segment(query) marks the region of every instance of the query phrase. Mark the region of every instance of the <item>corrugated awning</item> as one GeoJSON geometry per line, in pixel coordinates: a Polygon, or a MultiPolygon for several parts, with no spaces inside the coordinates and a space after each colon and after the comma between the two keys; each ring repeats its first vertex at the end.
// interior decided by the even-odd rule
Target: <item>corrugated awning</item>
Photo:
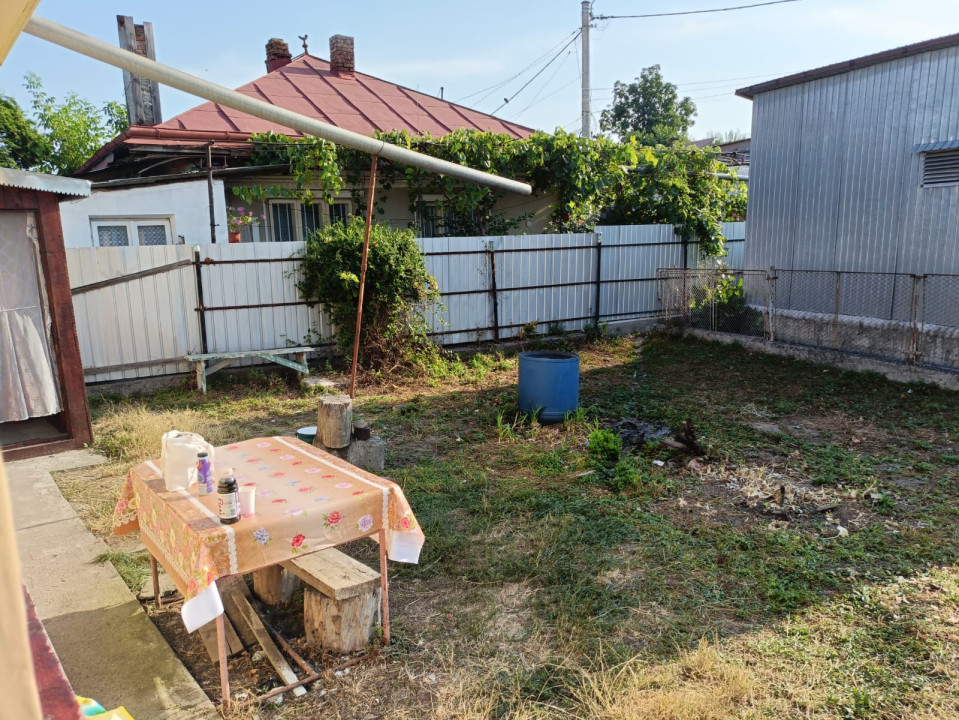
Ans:
{"type": "Polygon", "coordinates": [[[86,180],[51,175],[7,168],[0,168],[0,186],[28,189],[54,193],[60,195],[67,195],[83,197],[89,196],[91,192],[91,183],[86,180]]]}
{"type": "Polygon", "coordinates": [[[940,141],[922,143],[918,144],[914,146],[913,151],[915,153],[933,152],[938,151],[950,150],[959,148],[959,139],[954,140],[940,141]]]}

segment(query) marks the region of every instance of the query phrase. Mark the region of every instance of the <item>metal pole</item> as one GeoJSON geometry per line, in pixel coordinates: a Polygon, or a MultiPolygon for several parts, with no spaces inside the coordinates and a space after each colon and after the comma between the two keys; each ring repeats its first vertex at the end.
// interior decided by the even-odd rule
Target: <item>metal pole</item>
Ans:
{"type": "Polygon", "coordinates": [[[194,256],[195,278],[197,301],[198,305],[196,309],[199,314],[199,326],[202,354],[208,354],[208,345],[206,328],[204,299],[203,292],[200,255],[200,250],[198,246],[194,246],[194,256]]]}
{"type": "Polygon", "coordinates": [[[212,165],[212,147],[215,142],[211,141],[207,145],[206,151],[207,167],[207,178],[208,190],[211,243],[216,244],[216,225],[214,199],[213,168],[212,165]]]}
{"type": "Polygon", "coordinates": [[[601,279],[602,244],[603,238],[601,233],[598,232],[596,242],[596,261],[594,311],[594,326],[598,331],[600,320],[601,279]]]}
{"type": "Polygon", "coordinates": [[[834,318],[833,329],[833,349],[838,350],[839,317],[840,309],[841,276],[841,272],[836,271],[835,288],[834,318]]]}
{"type": "Polygon", "coordinates": [[[216,617],[215,622],[217,637],[219,668],[222,696],[222,706],[225,715],[230,713],[232,703],[229,678],[227,644],[225,636],[225,627],[223,613],[216,617]]]}
{"type": "Polygon", "coordinates": [[[371,161],[370,177],[368,190],[365,227],[360,274],[359,292],[352,359],[352,363],[349,390],[349,397],[354,397],[357,370],[358,354],[361,333],[364,296],[372,218],[377,164],[378,157],[373,155],[371,161]]]}
{"type": "Polygon", "coordinates": [[[776,301],[776,296],[778,275],[775,266],[770,266],[769,277],[769,290],[770,320],[770,341],[775,343],[775,323],[776,301]]]}
{"type": "Polygon", "coordinates": [[[24,32],[98,60],[222,105],[337,144],[374,155],[476,184],[526,195],[532,192],[529,185],[428,156],[381,140],[343,129],[233,91],[176,69],[108,44],[43,18],[34,16],[26,24],[24,32]]]}
{"type": "Polygon", "coordinates": [[[488,255],[490,271],[490,291],[492,300],[493,318],[493,328],[494,340],[498,341],[500,339],[499,332],[498,290],[497,288],[495,255],[493,241],[488,242],[488,255]]]}
{"type": "Polygon", "coordinates": [[[589,0],[584,0],[581,4],[581,19],[582,59],[581,82],[582,89],[581,106],[582,117],[581,136],[585,138],[591,138],[590,107],[590,82],[589,29],[591,17],[590,4],[589,0]]]}

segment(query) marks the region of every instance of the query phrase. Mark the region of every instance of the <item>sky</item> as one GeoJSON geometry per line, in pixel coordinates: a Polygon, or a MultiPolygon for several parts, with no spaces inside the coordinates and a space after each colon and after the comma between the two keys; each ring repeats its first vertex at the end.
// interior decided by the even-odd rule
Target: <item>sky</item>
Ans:
{"type": "MultiPolygon", "coordinates": [[[[158,61],[234,89],[264,74],[265,43],[273,36],[287,40],[295,57],[303,50],[299,35],[307,35],[311,55],[328,58],[328,36],[339,34],[355,36],[356,69],[417,90],[445,98],[538,129],[580,131],[580,40],[563,49],[580,27],[581,5],[578,0],[485,0],[481,3],[444,0],[321,2],[274,5],[244,0],[229,3],[141,0],[41,0],[35,14],[117,45],[116,14],[129,15],[137,22],[152,21],[158,61]]],[[[681,95],[693,98],[698,110],[690,135],[695,139],[734,129],[749,135],[752,103],[734,95],[735,88],[959,31],[958,0],[798,0],[791,2],[736,11],[657,18],[596,20],[590,34],[593,131],[597,131],[600,114],[610,103],[614,81],[631,82],[645,66],[660,64],[664,79],[677,85],[681,95]]],[[[58,98],[73,92],[98,104],[123,99],[122,71],[23,34],[0,67],[0,92],[29,105],[22,77],[31,70],[41,76],[46,91],[58,98]]],[[[755,3],[761,0],[594,0],[593,15],[628,15],[710,9],[755,3]]],[[[164,86],[160,95],[164,121],[203,101],[164,86]]]]}

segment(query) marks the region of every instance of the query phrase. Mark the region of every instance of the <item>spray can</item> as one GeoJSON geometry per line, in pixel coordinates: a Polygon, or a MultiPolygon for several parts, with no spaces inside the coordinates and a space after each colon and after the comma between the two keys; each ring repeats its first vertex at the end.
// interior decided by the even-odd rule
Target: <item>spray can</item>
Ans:
{"type": "Polygon", "coordinates": [[[199,495],[205,495],[213,493],[213,467],[206,452],[199,452],[197,458],[197,478],[199,486],[199,495]]]}

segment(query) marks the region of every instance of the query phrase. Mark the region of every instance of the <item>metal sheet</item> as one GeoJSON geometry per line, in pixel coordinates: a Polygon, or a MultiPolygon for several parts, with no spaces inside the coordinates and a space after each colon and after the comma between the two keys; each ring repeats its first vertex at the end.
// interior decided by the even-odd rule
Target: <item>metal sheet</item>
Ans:
{"type": "Polygon", "coordinates": [[[89,181],[40,173],[0,167],[0,186],[3,186],[35,190],[65,195],[85,197],[89,196],[91,184],[89,181]]]}

